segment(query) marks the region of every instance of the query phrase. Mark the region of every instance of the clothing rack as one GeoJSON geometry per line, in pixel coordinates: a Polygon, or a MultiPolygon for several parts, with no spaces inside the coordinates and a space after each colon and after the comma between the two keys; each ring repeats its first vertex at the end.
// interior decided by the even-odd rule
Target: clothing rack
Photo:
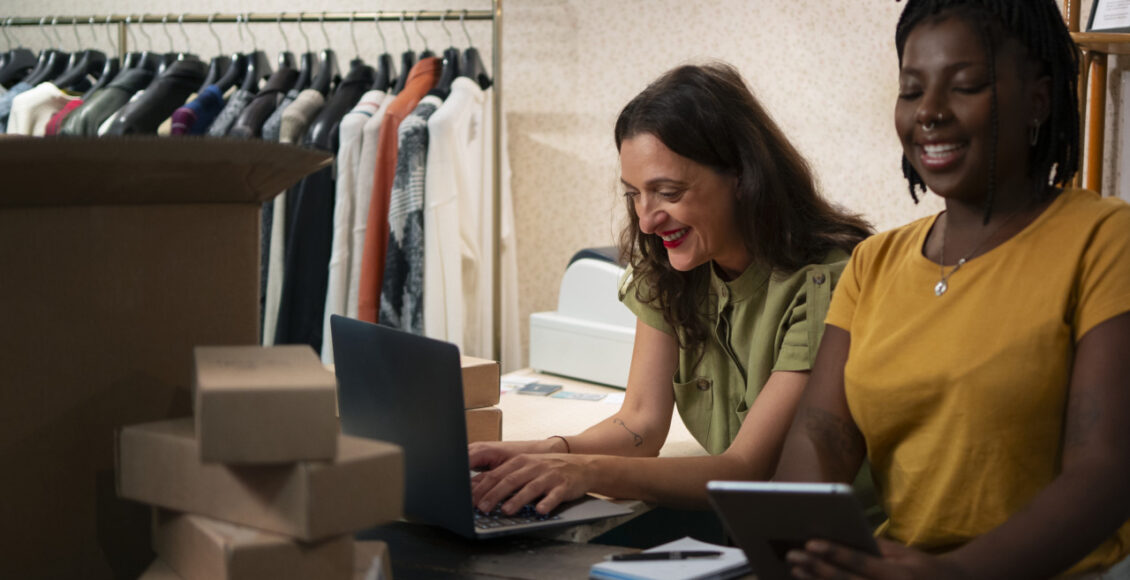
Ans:
{"type": "Polygon", "coordinates": [[[135,15],[127,14],[31,17],[7,17],[0,19],[0,27],[18,26],[103,25],[117,24],[118,30],[118,49],[120,58],[127,54],[128,38],[127,30],[130,25],[161,24],[265,23],[274,24],[283,23],[368,22],[388,22],[425,21],[442,22],[455,20],[492,22],[492,53],[493,127],[493,168],[492,191],[493,200],[492,233],[492,291],[493,359],[500,360],[502,352],[501,339],[501,214],[502,70],[502,0],[492,0],[491,10],[442,10],[355,12],[284,12],[280,13],[148,14],[135,15]]]}

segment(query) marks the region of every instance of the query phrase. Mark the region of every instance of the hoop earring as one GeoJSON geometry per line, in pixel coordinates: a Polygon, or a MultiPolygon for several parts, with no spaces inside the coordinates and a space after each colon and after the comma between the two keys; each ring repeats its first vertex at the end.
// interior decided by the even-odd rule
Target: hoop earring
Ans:
{"type": "Polygon", "coordinates": [[[1039,134],[1041,123],[1038,119],[1034,119],[1033,124],[1030,128],[1029,133],[1029,141],[1031,146],[1036,146],[1039,140],[1039,134]]]}

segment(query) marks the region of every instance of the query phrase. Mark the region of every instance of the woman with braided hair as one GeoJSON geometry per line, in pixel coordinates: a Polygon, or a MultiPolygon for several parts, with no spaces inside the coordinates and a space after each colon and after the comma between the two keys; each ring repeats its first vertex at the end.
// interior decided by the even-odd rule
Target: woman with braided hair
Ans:
{"type": "Polygon", "coordinates": [[[786,555],[797,578],[1127,578],[1130,549],[1130,314],[1130,205],[1067,186],[1078,166],[1077,54],[1054,0],[908,0],[895,34],[901,72],[894,124],[904,152],[903,165],[913,198],[927,188],[945,200],[945,212],[869,238],[856,248],[833,297],[812,375],[789,433],[775,479],[786,481],[849,481],[865,456],[870,462],[881,504],[889,518],[879,530],[881,557],[874,557],[817,539],[786,555]]]}

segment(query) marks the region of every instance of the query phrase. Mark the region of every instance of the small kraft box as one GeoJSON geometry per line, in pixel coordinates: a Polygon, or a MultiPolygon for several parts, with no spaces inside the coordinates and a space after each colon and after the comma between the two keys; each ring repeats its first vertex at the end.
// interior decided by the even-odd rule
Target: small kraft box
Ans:
{"type": "Polygon", "coordinates": [[[502,410],[497,407],[486,407],[482,408],[470,409],[465,410],[465,415],[468,443],[487,441],[500,441],[502,437],[502,410]]]}
{"type": "Polygon", "coordinates": [[[184,580],[349,580],[353,577],[354,561],[354,542],[351,535],[344,535],[313,543],[300,542],[281,535],[227,523],[199,515],[178,513],[154,507],[153,546],[160,558],[184,580]]]}
{"type": "Polygon", "coordinates": [[[114,432],[121,426],[191,413],[192,347],[202,344],[255,344],[259,341],[260,229],[262,204],[313,171],[331,162],[329,154],[280,144],[251,141],[147,138],[53,139],[12,137],[0,140],[0,265],[0,350],[3,360],[0,387],[0,461],[6,468],[0,484],[0,537],[4,538],[0,578],[105,580],[138,576],[152,560],[148,508],[117,498],[114,486],[114,432]]]}
{"type": "Polygon", "coordinates": [[[270,347],[248,346],[196,347],[194,351],[196,380],[194,393],[196,432],[203,461],[237,464],[289,463],[304,460],[331,460],[335,456],[339,429],[336,414],[336,380],[308,345],[287,345],[270,347]]]}
{"type": "Polygon", "coordinates": [[[469,409],[498,405],[500,398],[500,375],[499,364],[495,361],[466,356],[461,356],[464,408],[469,409]]]}
{"type": "Polygon", "coordinates": [[[121,497],[182,512],[193,513],[281,534],[306,541],[315,541],[368,528],[400,517],[403,509],[404,485],[403,453],[399,445],[347,436],[339,436],[337,455],[333,461],[304,461],[291,464],[240,466],[201,462],[191,417],[136,425],[122,429],[119,435],[118,490],[121,497]]]}

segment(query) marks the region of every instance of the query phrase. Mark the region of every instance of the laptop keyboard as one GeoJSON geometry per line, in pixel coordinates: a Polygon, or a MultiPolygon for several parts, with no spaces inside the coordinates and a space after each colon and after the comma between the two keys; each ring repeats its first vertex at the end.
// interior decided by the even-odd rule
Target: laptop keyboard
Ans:
{"type": "Polygon", "coordinates": [[[490,529],[515,525],[556,520],[561,518],[556,514],[539,514],[536,510],[534,504],[527,504],[510,516],[503,513],[500,506],[496,506],[490,513],[483,512],[477,508],[473,509],[474,523],[476,528],[483,529],[490,529]]]}

